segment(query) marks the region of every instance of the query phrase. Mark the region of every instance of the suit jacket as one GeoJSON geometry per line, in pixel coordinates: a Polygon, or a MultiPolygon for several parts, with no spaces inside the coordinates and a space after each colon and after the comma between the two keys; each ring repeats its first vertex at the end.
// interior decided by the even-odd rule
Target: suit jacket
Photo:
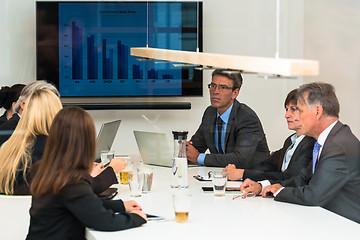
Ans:
{"type": "MultiPolygon", "coordinates": [[[[27,182],[30,181],[30,169],[28,169],[25,175],[26,176],[26,180],[24,179],[23,170],[21,170],[17,173],[14,186],[14,195],[30,195],[29,183],[27,182]]],[[[35,140],[32,148],[31,155],[31,166],[36,166],[36,164],[42,157],[44,150],[46,144],[47,136],[43,135],[38,135],[35,140]]],[[[18,169],[25,169],[21,161],[20,165],[21,164],[18,169]]]]}
{"type": "Polygon", "coordinates": [[[26,239],[79,239],[85,239],[85,227],[103,231],[114,231],[137,227],[147,222],[137,214],[129,213],[125,212],[124,203],[120,200],[101,200],[93,193],[91,185],[91,177],[89,176],[81,182],[76,184],[69,184],[56,195],[49,195],[42,197],[32,197],[32,202],[30,210],[30,223],[29,232],[26,239]]]}
{"type": "Polygon", "coordinates": [[[309,164],[308,168],[304,169],[297,177],[280,182],[285,187],[275,198],[274,200],[312,206],[320,206],[354,221],[360,223],[360,142],[353,134],[348,126],[343,124],[339,121],[335,125],[328,135],[321,152],[314,174],[312,174],[312,164],[309,164]]]}
{"type": "Polygon", "coordinates": [[[237,168],[252,168],[269,157],[269,151],[265,136],[260,120],[254,111],[246,105],[238,102],[235,98],[233,107],[229,117],[229,119],[226,130],[225,145],[224,154],[218,153],[214,141],[215,123],[217,116],[217,109],[210,106],[205,110],[200,127],[198,129],[191,139],[193,145],[200,153],[204,153],[208,148],[211,154],[207,154],[204,162],[205,166],[224,167],[230,164],[235,164],[237,168]]]}
{"type": "Polygon", "coordinates": [[[7,118],[6,116],[7,112],[5,111],[3,115],[0,116],[0,125],[1,125],[9,120],[7,118]]]}
{"type": "MultiPolygon", "coordinates": [[[[112,185],[118,183],[115,173],[111,167],[107,167],[104,171],[94,178],[91,183],[93,190],[95,194],[100,194],[112,185]]],[[[29,183],[31,180],[31,175],[35,174],[36,170],[32,170],[31,173],[27,172],[26,175],[26,182],[23,176],[23,171],[19,171],[16,178],[15,182],[14,191],[14,195],[30,195],[29,183]]],[[[47,136],[43,135],[39,135],[36,139],[33,146],[31,153],[32,168],[35,167],[36,169],[39,160],[42,158],[47,140],[47,136]]],[[[23,166],[20,166],[19,169],[23,169],[23,166]]]]}
{"type": "Polygon", "coordinates": [[[19,115],[16,113],[12,115],[12,116],[9,120],[0,125],[0,146],[6,141],[9,139],[16,127],[20,119],[19,115]]]}
{"type": "Polygon", "coordinates": [[[273,180],[281,180],[288,179],[292,177],[296,176],[300,173],[302,169],[306,168],[311,161],[312,164],[312,153],[314,145],[316,141],[314,138],[306,136],[301,141],[296,148],[292,156],[289,164],[287,168],[284,172],[281,172],[283,162],[286,151],[292,143],[291,140],[292,135],[286,139],[282,148],[272,154],[268,160],[263,162],[256,166],[252,169],[245,169],[243,176],[243,179],[249,178],[255,181],[268,180],[273,183],[276,182],[273,180]]]}

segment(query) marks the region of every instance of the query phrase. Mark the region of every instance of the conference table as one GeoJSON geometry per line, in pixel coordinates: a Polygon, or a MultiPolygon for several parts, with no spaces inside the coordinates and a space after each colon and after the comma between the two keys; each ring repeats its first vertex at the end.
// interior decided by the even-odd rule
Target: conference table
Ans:
{"type": "MultiPolygon", "coordinates": [[[[296,239],[360,239],[360,224],[347,219],[320,207],[310,207],[274,201],[274,198],[263,198],[259,196],[233,199],[238,193],[234,192],[226,193],[224,197],[214,196],[212,192],[204,192],[201,186],[212,186],[211,182],[195,180],[194,175],[206,176],[209,171],[221,169],[200,166],[188,168],[189,190],[191,196],[191,208],[189,212],[189,220],[183,223],[179,223],[175,221],[172,199],[171,178],[171,168],[152,166],[153,176],[153,184],[150,192],[144,194],[140,197],[130,197],[129,185],[116,184],[112,187],[118,187],[118,194],[114,199],[135,200],[142,206],[143,212],[164,217],[166,220],[156,221],[149,221],[141,227],[120,231],[110,232],[98,231],[91,229],[86,229],[86,237],[90,240],[125,239],[195,239],[199,240],[218,239],[296,239]]],[[[229,181],[227,185],[233,187],[240,186],[241,182],[229,181]]]]}

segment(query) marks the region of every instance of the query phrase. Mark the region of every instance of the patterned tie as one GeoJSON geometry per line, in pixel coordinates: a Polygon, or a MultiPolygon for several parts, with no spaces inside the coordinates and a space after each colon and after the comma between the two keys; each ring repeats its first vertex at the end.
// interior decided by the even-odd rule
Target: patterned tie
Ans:
{"type": "Polygon", "coordinates": [[[319,153],[319,152],[321,145],[317,142],[316,142],[313,149],[313,167],[312,171],[314,174],[316,166],[319,153]]]}
{"type": "Polygon", "coordinates": [[[218,129],[218,147],[219,153],[224,153],[222,148],[221,141],[222,125],[223,122],[221,118],[220,119],[220,115],[217,119],[218,129]]]}

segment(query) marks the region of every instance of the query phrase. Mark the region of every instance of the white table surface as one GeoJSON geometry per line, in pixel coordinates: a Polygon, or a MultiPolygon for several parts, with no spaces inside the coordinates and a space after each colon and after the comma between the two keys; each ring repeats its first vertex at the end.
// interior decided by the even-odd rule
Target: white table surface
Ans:
{"type": "MultiPolygon", "coordinates": [[[[171,169],[163,167],[152,167],[154,174],[154,179],[152,188],[150,192],[139,197],[130,197],[128,185],[116,185],[119,189],[119,193],[116,198],[127,200],[134,199],[142,206],[143,212],[166,217],[165,221],[150,222],[140,227],[127,230],[112,232],[104,232],[87,229],[85,234],[89,240],[126,239],[180,239],[184,240],[197,239],[214,239],[218,238],[235,239],[297,239],[301,240],[316,239],[360,239],[360,225],[320,207],[309,207],[286,203],[277,202],[270,198],[256,197],[232,200],[234,193],[226,193],[226,197],[216,197],[211,193],[204,193],[200,186],[211,186],[211,182],[200,182],[192,177],[197,174],[204,175],[215,168],[199,167],[189,168],[189,190],[191,194],[191,207],[189,215],[189,221],[185,223],[176,223],[172,203],[172,191],[170,187],[171,169]]],[[[230,186],[239,186],[241,182],[230,182],[230,186]]]]}

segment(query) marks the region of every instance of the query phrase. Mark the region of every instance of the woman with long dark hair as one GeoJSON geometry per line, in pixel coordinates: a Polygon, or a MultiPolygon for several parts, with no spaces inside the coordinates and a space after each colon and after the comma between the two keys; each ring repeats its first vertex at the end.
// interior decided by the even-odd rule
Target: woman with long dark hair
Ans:
{"type": "Polygon", "coordinates": [[[47,239],[51,238],[62,239],[85,239],[85,226],[99,230],[110,231],[120,230],[139,226],[146,223],[146,215],[140,211],[140,205],[133,201],[124,202],[120,200],[101,200],[92,192],[90,172],[95,158],[96,135],[93,121],[89,114],[77,107],[66,107],[57,114],[52,124],[43,156],[31,184],[32,199],[30,227],[27,239],[47,239]]]}

